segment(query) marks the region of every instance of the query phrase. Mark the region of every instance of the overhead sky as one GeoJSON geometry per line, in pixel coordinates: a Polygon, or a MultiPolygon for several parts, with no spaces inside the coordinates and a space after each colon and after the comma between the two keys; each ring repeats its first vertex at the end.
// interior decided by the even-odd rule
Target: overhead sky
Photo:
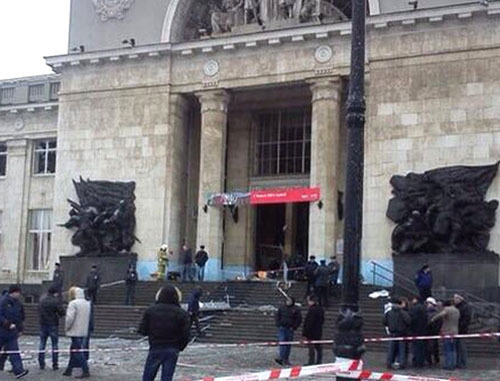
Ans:
{"type": "Polygon", "coordinates": [[[42,74],[51,73],[51,69],[45,63],[43,56],[63,54],[67,53],[69,21],[70,0],[0,0],[0,80],[42,74]]]}

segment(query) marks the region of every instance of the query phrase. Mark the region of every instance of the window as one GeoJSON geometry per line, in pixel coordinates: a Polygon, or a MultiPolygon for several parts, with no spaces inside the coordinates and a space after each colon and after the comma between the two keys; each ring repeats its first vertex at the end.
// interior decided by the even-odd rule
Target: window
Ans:
{"type": "Polygon", "coordinates": [[[35,174],[51,174],[55,173],[56,161],[56,150],[57,146],[56,139],[37,141],[35,148],[35,174]]]}
{"type": "Polygon", "coordinates": [[[58,95],[60,88],[60,84],[59,82],[55,82],[50,84],[50,100],[53,100],[58,99],[58,95]]]}
{"type": "Polygon", "coordinates": [[[43,101],[44,91],[44,84],[40,84],[36,85],[30,85],[28,89],[28,101],[31,102],[43,101]]]}
{"type": "Polygon", "coordinates": [[[10,87],[8,88],[2,88],[0,91],[0,103],[3,104],[9,104],[13,102],[14,96],[14,87],[10,87]]]}
{"type": "Polygon", "coordinates": [[[260,176],[267,176],[289,174],[306,174],[310,172],[311,127],[311,113],[309,108],[285,110],[260,115],[260,123],[256,147],[257,161],[255,175],[260,176]]]}
{"type": "Polygon", "coordinates": [[[50,248],[51,244],[52,212],[51,210],[31,210],[29,214],[29,226],[28,239],[27,256],[28,254],[27,263],[30,270],[45,270],[49,262],[50,248]]]}
{"type": "Polygon", "coordinates": [[[4,143],[0,143],[0,177],[2,177],[6,175],[7,157],[7,145],[4,143]]]}

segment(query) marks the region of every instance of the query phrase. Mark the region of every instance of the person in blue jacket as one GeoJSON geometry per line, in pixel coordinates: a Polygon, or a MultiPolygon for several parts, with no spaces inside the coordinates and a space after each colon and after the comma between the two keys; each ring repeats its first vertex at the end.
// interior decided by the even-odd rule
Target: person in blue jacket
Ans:
{"type": "MultiPolygon", "coordinates": [[[[6,351],[19,352],[18,339],[19,335],[23,332],[23,325],[25,318],[24,308],[20,300],[21,292],[21,288],[15,284],[10,287],[7,295],[1,299],[0,306],[0,348],[5,348],[6,351]]],[[[19,353],[9,353],[9,358],[13,368],[13,372],[18,380],[28,374],[28,370],[24,369],[21,357],[19,353]]]]}
{"type": "Polygon", "coordinates": [[[415,277],[415,284],[419,291],[420,296],[422,300],[426,300],[427,298],[432,296],[432,288],[433,280],[431,271],[430,266],[426,264],[418,271],[415,277]]]}

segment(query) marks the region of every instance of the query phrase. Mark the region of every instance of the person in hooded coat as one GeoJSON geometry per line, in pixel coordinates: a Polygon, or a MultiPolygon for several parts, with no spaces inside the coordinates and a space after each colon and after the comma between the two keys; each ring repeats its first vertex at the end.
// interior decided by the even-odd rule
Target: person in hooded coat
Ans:
{"type": "Polygon", "coordinates": [[[67,307],[65,324],[66,336],[71,338],[70,356],[68,365],[63,375],[66,376],[71,376],[73,368],[82,368],[82,374],[76,378],[90,378],[88,364],[83,351],[83,344],[85,339],[88,335],[88,331],[91,312],[91,303],[85,299],[84,290],[77,287],[72,287],[69,291],[70,302],[67,307]]]}
{"type": "Polygon", "coordinates": [[[150,347],[143,374],[143,381],[154,381],[158,372],[162,366],[161,381],[172,381],[174,375],[179,353],[185,349],[189,341],[190,333],[190,319],[189,314],[180,307],[181,294],[177,288],[171,285],[166,285],[159,290],[156,296],[156,303],[148,308],[144,313],[141,320],[138,331],[142,335],[148,337],[150,347]]]}

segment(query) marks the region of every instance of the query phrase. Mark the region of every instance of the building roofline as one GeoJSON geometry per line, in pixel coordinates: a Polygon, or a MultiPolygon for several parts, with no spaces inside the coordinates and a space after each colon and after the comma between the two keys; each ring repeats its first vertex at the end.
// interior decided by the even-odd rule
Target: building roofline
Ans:
{"type": "Polygon", "coordinates": [[[31,76],[12,78],[4,79],[0,79],[0,86],[11,85],[16,85],[20,83],[27,82],[25,83],[50,81],[56,79],[60,79],[61,75],[57,73],[49,73],[47,74],[37,75],[31,76]]]}
{"type": "MultiPolygon", "coordinates": [[[[205,39],[176,43],[158,43],[133,47],[128,47],[44,57],[48,65],[56,71],[67,65],[72,66],[77,66],[81,64],[96,64],[109,61],[118,61],[122,59],[136,59],[140,57],[156,57],[165,54],[171,54],[190,55],[200,53],[210,53],[217,50],[228,50],[236,48],[253,48],[260,45],[276,44],[287,41],[296,42],[313,39],[323,39],[336,35],[345,36],[351,34],[351,21],[342,21],[340,22],[299,24],[285,28],[240,34],[226,34],[205,39]]],[[[494,15],[500,15],[500,2],[495,1],[486,6],[476,3],[420,9],[375,15],[367,18],[367,28],[375,30],[396,27],[403,25],[407,27],[425,22],[432,23],[456,19],[467,19],[479,14],[494,15]]]]}

